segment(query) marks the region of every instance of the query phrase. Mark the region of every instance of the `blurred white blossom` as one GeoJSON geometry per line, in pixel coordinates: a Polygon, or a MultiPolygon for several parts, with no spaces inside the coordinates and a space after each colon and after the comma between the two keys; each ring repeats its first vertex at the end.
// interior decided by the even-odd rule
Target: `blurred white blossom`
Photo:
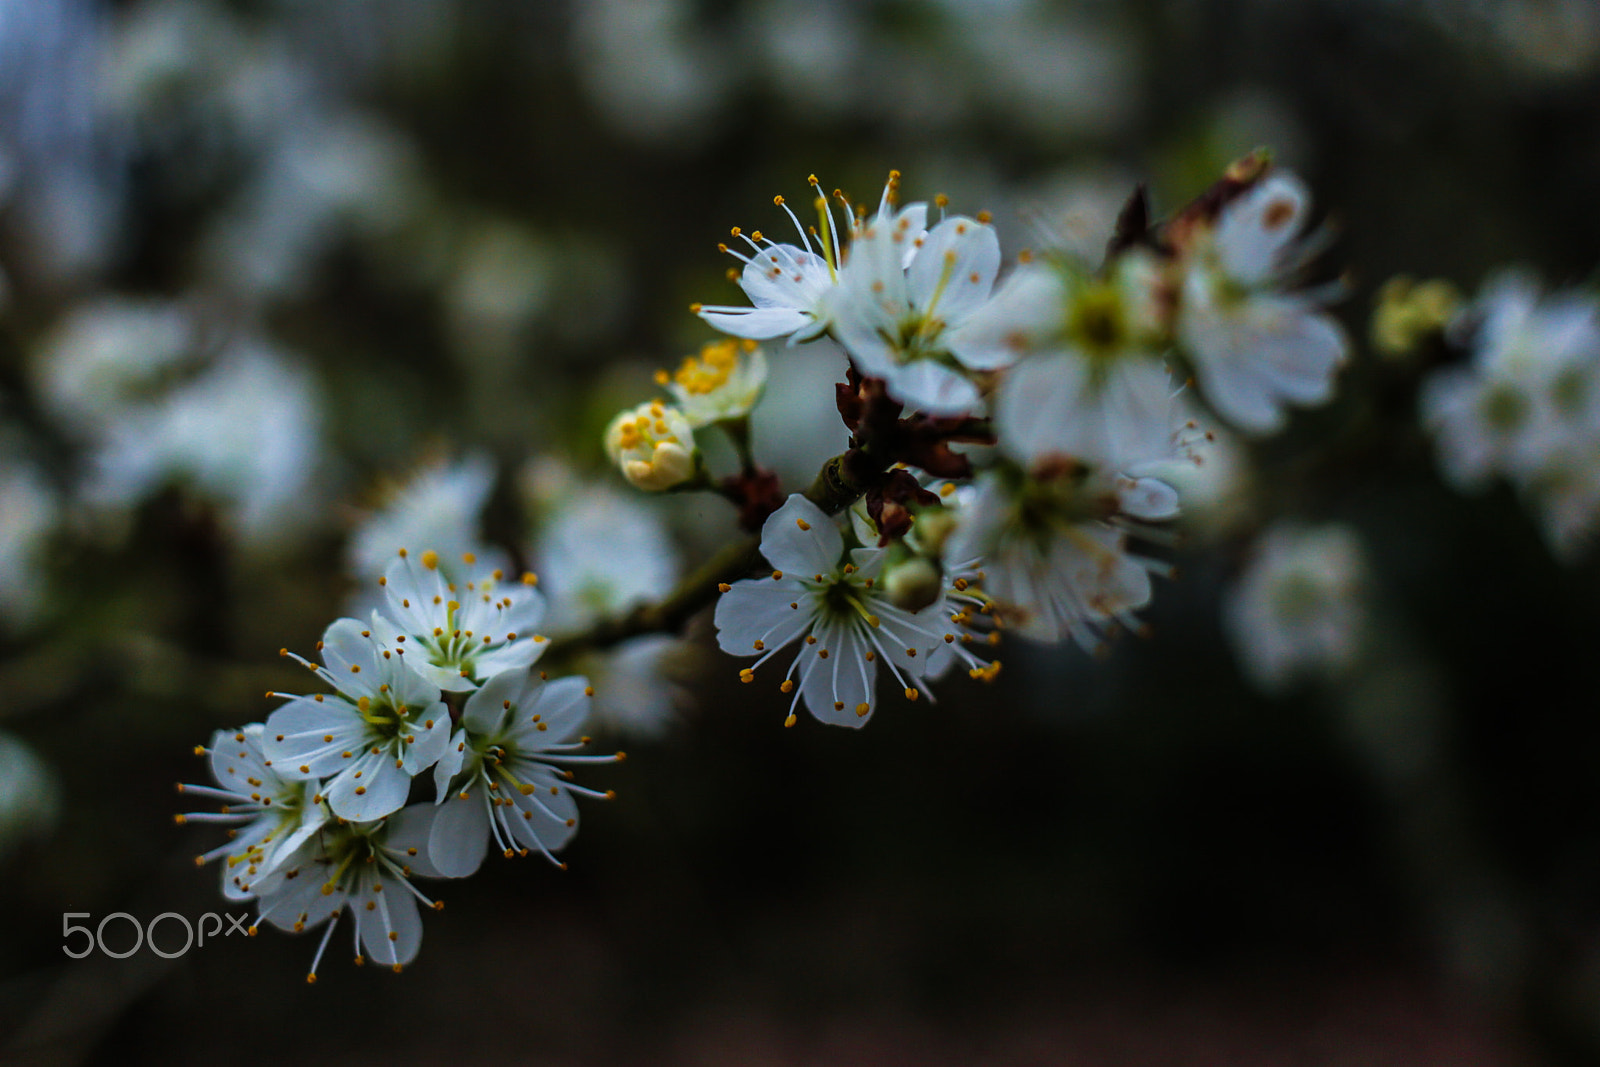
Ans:
{"type": "Polygon", "coordinates": [[[1265,692],[1279,692],[1300,677],[1333,677],[1353,666],[1360,652],[1366,620],[1365,590],[1368,574],[1359,537],[1351,527],[1335,524],[1310,527],[1283,521],[1269,528],[1257,541],[1250,564],[1223,601],[1224,620],[1236,653],[1247,675],[1265,692]]]}

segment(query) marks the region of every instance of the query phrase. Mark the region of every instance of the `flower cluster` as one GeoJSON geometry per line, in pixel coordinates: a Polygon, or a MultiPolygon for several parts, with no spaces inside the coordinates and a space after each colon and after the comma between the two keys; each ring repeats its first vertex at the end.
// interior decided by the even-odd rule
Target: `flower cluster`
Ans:
{"type": "MultiPolygon", "coordinates": [[[[598,670],[640,706],[603,709],[611,729],[661,730],[671,709],[661,665],[689,616],[715,599],[717,642],[749,683],[776,658],[790,726],[801,706],[822,723],[859,728],[879,709],[882,675],[904,701],[933,700],[933,686],[954,671],[989,682],[1003,631],[1097,650],[1118,630],[1135,630],[1165,565],[1155,550],[1182,503],[1169,472],[1190,460],[1201,416],[1257,436],[1282,427],[1289,407],[1327,400],[1347,342],[1316,299],[1293,285],[1319,244],[1305,237],[1309,199],[1300,181],[1251,156],[1166,224],[1151,224],[1141,194],[1126,207],[1100,264],[1058,248],[1021,256],[1008,272],[989,216],[949,214],[944,198],[901,206],[893,173],[874,213],[817,193],[812,228],[776,197],[798,232],[798,245],[734,229],[748,306],[694,306],[699,317],[725,334],[655,378],[667,394],[620,412],[604,431],[605,451],[627,481],[641,491],[716,491],[734,505],[748,540],[728,546],[674,589],[675,554],[655,515],[546,466],[531,479],[544,530],[533,550],[555,572],[549,625],[561,640],[560,663],[598,670]],[[831,403],[850,438],[804,492],[787,491],[754,454],[756,410],[769,383],[764,339],[793,346],[828,338],[849,358],[831,403]],[[726,434],[739,468],[717,477],[695,434],[726,434]]],[[[223,861],[223,893],[256,903],[261,921],[292,931],[327,924],[311,976],[343,911],[354,915],[356,955],[400,969],[418,953],[421,907],[439,907],[411,879],[466,877],[490,851],[555,858],[577,829],[577,797],[609,796],[573,783],[572,766],[622,757],[579,754],[594,692],[584,676],[551,677],[534,666],[555,643],[539,633],[547,605],[532,573],[509,580],[475,530],[494,475],[482,461],[428,472],[360,532],[350,556],[364,570],[408,528],[451,545],[452,558],[400,549],[383,570],[376,607],[328,626],[314,661],[289,655],[323,682],[324,691],[291,696],[263,722],[215,734],[208,752],[216,785],[181,788],[223,802],[222,811],[179,818],[231,824],[230,840],[198,859],[223,861]]]]}
{"type": "Polygon", "coordinates": [[[418,906],[439,907],[412,884],[412,877],[462,877],[476,872],[492,842],[506,857],[536,851],[552,861],[576,830],[576,796],[607,796],[572,783],[571,765],[620,758],[577,754],[593,691],[582,676],[551,679],[530,669],[548,642],[536,632],[545,606],[532,573],[508,582],[501,571],[482,568],[470,552],[462,558],[458,580],[447,579],[436,552],[401,552],[380,580],[386,603],[365,622],[346,617],[330,624],[318,646],[321,664],[284,651],[333,690],[305,695],[269,694],[287,700],[263,722],[217,732],[206,749],[216,786],[181,785],[180,792],[223,801],[221,812],[180,815],[178,820],[230,823],[229,840],[197,861],[223,860],[223,892],[229,899],[257,901],[260,920],[294,932],[328,922],[309,975],[312,980],[339,915],[348,907],[354,919],[357,963],[368,957],[399,970],[415,957],[421,940],[418,906]],[[433,798],[413,799],[419,777],[433,798]]]}
{"type": "MultiPolygon", "coordinates": [[[[1141,194],[1129,201],[1101,263],[1089,263],[1063,247],[1023,254],[1008,273],[988,214],[951,214],[944,198],[901,205],[896,172],[870,213],[811,178],[816,224],[806,226],[781,195],[774,200],[795,228],[794,243],[737,228],[721,249],[743,263],[736,278],[750,304],[693,305],[701,320],[744,343],[784,340],[789,347],[830,337],[849,357],[849,380],[838,388],[837,408],[851,434],[851,448],[805,496],[777,494],[757,469],[723,483],[771,570],[768,577],[723,581],[715,618],[722,650],[758,659],[740,672],[745,681],[785,647],[798,646],[779,687],[786,693],[822,721],[858,727],[874,713],[880,663],[908,700],[931,694],[928,684],[959,661],[974,678],[992,678],[1000,666],[979,655],[1006,627],[1030,638],[1098,647],[1116,629],[1135,629],[1164,565],[1135,547],[1179,514],[1179,493],[1156,475],[1189,453],[1184,428],[1194,401],[1240,432],[1259,436],[1282,428],[1290,407],[1327,401],[1349,344],[1316,295],[1294,285],[1322,244],[1307,233],[1310,197],[1300,181],[1257,155],[1241,160],[1215,186],[1164,225],[1152,225],[1141,194]],[[841,518],[855,499],[854,522],[841,518]]],[[[744,417],[760,393],[735,374],[736,347],[724,340],[659,380],[683,411],[661,399],[616,417],[606,441],[628,481],[647,490],[681,484],[695,465],[671,450],[687,436],[673,421],[722,392],[730,397],[713,418],[744,417]]]]}
{"type": "Polygon", "coordinates": [[[1524,275],[1508,274],[1489,280],[1475,302],[1459,311],[1447,326],[1445,337],[1467,353],[1466,365],[1443,368],[1425,381],[1421,400],[1422,420],[1436,437],[1439,464],[1447,480],[1466,491],[1481,488],[1497,475],[1511,483],[1541,515],[1547,540],[1557,555],[1572,560],[1600,523],[1600,354],[1600,302],[1591,294],[1575,290],[1542,297],[1535,283],[1524,275]]]}

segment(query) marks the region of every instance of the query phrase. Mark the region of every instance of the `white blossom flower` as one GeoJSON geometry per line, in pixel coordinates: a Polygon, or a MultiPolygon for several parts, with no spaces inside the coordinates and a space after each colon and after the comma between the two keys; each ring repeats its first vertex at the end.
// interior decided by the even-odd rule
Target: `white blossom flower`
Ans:
{"type": "Polygon", "coordinates": [[[962,520],[944,546],[947,561],[981,560],[984,588],[1005,625],[1028,637],[1051,642],[1070,636],[1086,649],[1097,649],[1111,626],[1139,629],[1135,614],[1151,597],[1150,573],[1164,571],[1162,565],[1129,552],[1129,532],[1140,522],[1162,522],[1177,515],[1177,498],[1172,489],[1156,479],[1098,476],[1085,468],[1067,465],[1047,476],[1024,477],[1014,469],[998,468],[984,474],[962,520]]]}
{"type": "Polygon", "coordinates": [[[368,957],[399,972],[416,957],[421,942],[421,921],[417,904],[439,911],[441,904],[426,897],[410,883],[413,876],[442,877],[428,861],[426,847],[437,812],[432,804],[417,804],[379,820],[331,823],[256,886],[260,914],[248,931],[253,935],[262,921],[294,934],[328,921],[306,980],[315,983],[317,970],[341,913],[348,907],[354,923],[355,963],[362,964],[368,957]]]}
{"type": "Polygon", "coordinates": [[[216,859],[225,859],[222,869],[223,894],[234,901],[251,898],[259,881],[274,873],[284,858],[293,854],[328,821],[329,813],[319,793],[319,780],[302,776],[286,777],[276,771],[263,749],[263,725],[255,722],[237,730],[217,730],[209,748],[196,748],[196,753],[208,755],[211,773],[218,786],[178,784],[180,794],[220,800],[224,805],[221,813],[197,812],[176,816],[179,825],[196,821],[231,825],[229,841],[195,858],[198,866],[216,859]]]}
{"type": "Polygon", "coordinates": [[[998,239],[988,222],[962,216],[946,217],[923,236],[916,233],[916,220],[905,213],[866,226],[851,243],[851,256],[834,296],[834,333],[863,375],[884,379],[890,396],[931,415],[961,415],[981,407],[981,396],[976,384],[966,375],[959,353],[952,350],[945,331],[957,329],[988,300],[1001,263],[998,239]]]}
{"type": "MultiPolygon", "coordinates": [[[[641,602],[660,599],[670,592],[679,572],[679,557],[657,511],[636,496],[626,496],[602,485],[569,486],[544,504],[549,513],[532,552],[546,580],[541,585],[549,599],[548,628],[556,636],[582,631],[600,619],[624,613],[641,602]]],[[[675,687],[662,677],[661,666],[684,649],[685,643],[666,635],[647,635],[583,654],[571,667],[592,679],[598,694],[592,699],[591,720],[627,735],[658,735],[674,711],[675,687]]]]}
{"type": "Polygon", "coordinates": [[[428,854],[431,864],[449,878],[473,874],[481,864],[491,838],[505,857],[536,850],[561,867],[552,853],[564,847],[576,831],[578,813],[574,795],[607,798],[612,796],[571,783],[568,764],[614,762],[622,756],[588,756],[574,754],[588,739],[577,736],[587,716],[593,691],[583,677],[567,677],[548,682],[525,671],[509,671],[490,679],[467,699],[452,750],[436,771],[439,810],[429,835],[428,854]]]}
{"type": "Polygon", "coordinates": [[[607,427],[604,438],[607,454],[631,484],[646,491],[661,491],[675,487],[691,479],[696,472],[699,460],[690,423],[679,410],[657,401],[651,401],[618,414],[607,427]]]}
{"type": "Polygon", "coordinates": [[[691,427],[696,429],[718,422],[745,417],[761,397],[767,378],[767,359],[754,341],[725,339],[703,344],[699,356],[686,356],[676,372],[657,371],[656,382],[668,390],[691,427]]]}
{"type": "Polygon", "coordinates": [[[479,519],[496,480],[495,462],[485,454],[473,454],[455,462],[434,461],[424,464],[401,482],[385,489],[382,503],[353,531],[347,552],[350,569],[362,579],[375,580],[384,573],[400,548],[415,545],[430,545],[439,556],[442,565],[449,567],[467,553],[484,553],[479,519]]]}
{"type": "Polygon", "coordinates": [[[385,649],[394,649],[412,671],[445,692],[471,691],[495,674],[528,668],[544,650],[547,638],[534,632],[545,613],[545,600],[535,587],[538,578],[529,571],[516,581],[505,581],[503,570],[489,568],[470,554],[463,556],[463,581],[451,581],[444,575],[438,553],[430,549],[415,557],[403,548],[381,581],[387,598],[388,612],[373,612],[371,628],[385,649]]]}
{"type": "Polygon", "coordinates": [[[896,608],[878,582],[888,551],[871,546],[846,551],[837,522],[797,493],[763,523],[761,553],[776,568],[768,578],[744,580],[724,587],[714,614],[720,648],[735,656],[761,656],[754,666],[740,671],[743,681],[753,681],[755,670],[791,643],[801,644],[780,688],[795,693],[786,725],[794,724],[793,708],[803,698],[809,711],[822,722],[858,728],[873,712],[879,661],[885,664],[909,700],[927,692],[924,680],[934,648],[956,641],[959,627],[950,622],[950,610],[943,598],[917,613],[896,608]],[[793,676],[799,672],[798,692],[793,676]]]}
{"type": "Polygon", "coordinates": [[[412,777],[433,766],[445,752],[452,724],[438,685],[408,667],[403,644],[381,639],[355,619],[339,619],[329,626],[320,645],[324,668],[284,651],[336,689],[337,693],[294,696],[266,719],[261,750],[279,776],[288,779],[329,779],[319,791],[335,815],[355,822],[377,819],[396,811],[406,802],[412,777]]]}
{"type": "Polygon", "coordinates": [[[1095,277],[1071,261],[1031,262],[1014,271],[992,301],[952,335],[952,349],[970,365],[997,369],[1022,356],[1004,375],[996,403],[996,432],[1002,449],[1025,466],[1070,457],[1080,462],[1127,470],[1173,455],[1171,406],[1175,390],[1162,355],[1169,343],[1158,266],[1150,255],[1130,250],[1108,265],[1105,277],[1095,277]]]}
{"type": "Polygon", "coordinates": [[[103,298],[79,305],[45,336],[29,365],[39,396],[74,434],[91,433],[123,413],[174,368],[193,355],[195,325],[179,303],[103,298]]]}
{"type": "Polygon", "coordinates": [[[1250,565],[1224,600],[1224,618],[1238,657],[1250,678],[1266,692],[1279,691],[1299,675],[1332,675],[1351,666],[1359,650],[1365,613],[1361,596],[1366,571],[1358,535],[1343,525],[1309,527],[1279,522],[1261,536],[1250,565]]]}
{"type": "MultiPolygon", "coordinates": [[[[851,219],[848,202],[844,202],[845,221],[840,224],[815,175],[809,176],[820,227],[815,250],[806,229],[780,195],[773,202],[788,214],[800,236],[801,246],[771,241],[758,230],[747,236],[737,227],[731,233],[751,247],[750,256],[722,244],[718,247],[745,263],[739,283],[751,301],[752,307],[695,304],[692,310],[713,327],[738,337],[760,340],[787,337],[791,344],[812,340],[827,332],[833,323],[835,291],[846,264],[846,254],[853,256],[854,244],[842,242],[841,235],[859,237],[868,227],[904,234],[909,243],[922,237],[926,222],[926,204],[916,202],[896,211],[894,205],[900,173],[892,170],[873,221],[851,219]]],[[[902,269],[916,252],[913,242],[903,246],[902,269]]],[[[843,202],[843,195],[835,191],[835,198],[843,202]]]]}
{"type": "Polygon", "coordinates": [[[1201,394],[1224,419],[1245,433],[1271,434],[1284,424],[1287,404],[1316,405],[1332,396],[1335,373],[1347,358],[1348,342],[1338,325],[1310,295],[1282,291],[1284,281],[1304,264],[1317,244],[1299,240],[1309,206],[1309,194],[1298,178],[1286,172],[1271,173],[1224,208],[1213,226],[1199,226],[1182,260],[1176,336],[1193,366],[1201,394]]]}
{"type": "Polygon", "coordinates": [[[1553,551],[1564,560],[1574,558],[1600,520],[1600,465],[1594,458],[1600,454],[1600,308],[1592,296],[1574,290],[1542,298],[1532,278],[1510,273],[1492,279],[1451,330],[1472,345],[1469,366],[1443,369],[1424,382],[1420,402],[1422,420],[1435,436],[1440,467],[1451,484],[1468,491],[1482,488],[1495,474],[1509,479],[1540,514],[1553,551]]]}
{"type": "Polygon", "coordinates": [[[198,377],[156,399],[128,406],[101,433],[84,493],[94,504],[125,507],[171,481],[186,485],[228,508],[241,536],[258,543],[269,543],[320,518],[314,481],[321,442],[321,398],[312,376],[278,352],[257,341],[243,341],[226,352],[198,377]]]}
{"type": "Polygon", "coordinates": [[[1421,398],[1423,421],[1437,435],[1440,461],[1447,477],[1460,488],[1477,488],[1496,472],[1515,479],[1536,474],[1555,455],[1578,441],[1600,437],[1600,308],[1593,297],[1573,290],[1543,299],[1531,277],[1506,273],[1490,280],[1472,306],[1457,321],[1462,326],[1476,325],[1470,334],[1472,351],[1469,367],[1441,370],[1425,382],[1421,398]]]}

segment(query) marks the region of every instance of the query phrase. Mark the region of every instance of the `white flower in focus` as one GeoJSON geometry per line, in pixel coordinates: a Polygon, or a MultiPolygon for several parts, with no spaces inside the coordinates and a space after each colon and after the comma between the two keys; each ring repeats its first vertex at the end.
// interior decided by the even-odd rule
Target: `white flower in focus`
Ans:
{"type": "Polygon", "coordinates": [[[254,723],[237,730],[217,730],[209,747],[195,750],[208,756],[215,786],[178,784],[179,793],[223,801],[222,813],[195,812],[176,816],[178,824],[205,822],[230,825],[229,841],[195,858],[197,865],[223,858],[222,889],[228,900],[250,899],[259,881],[274,873],[285,858],[292,855],[328,821],[329,813],[319,794],[319,781],[302,777],[286,778],[273,769],[263,749],[263,724],[254,723]]]}
{"type": "Polygon", "coordinates": [[[725,339],[704,344],[699,355],[685,357],[677,372],[657,371],[656,382],[668,390],[691,427],[697,429],[717,422],[744,417],[761,397],[767,378],[767,359],[754,341],[725,339]]]}
{"type": "Polygon", "coordinates": [[[833,331],[863,375],[884,379],[890,396],[913,408],[936,416],[967,414],[981,407],[982,399],[945,331],[955,331],[988,300],[1001,263],[998,239],[988,222],[962,216],[946,217],[923,236],[916,232],[916,219],[904,212],[865,227],[852,242],[850,258],[835,294],[833,331]]]}
{"type": "Polygon", "coordinates": [[[489,568],[467,553],[460,578],[451,582],[443,572],[438,553],[428,549],[415,558],[403,548],[381,581],[387,598],[388,613],[373,612],[372,629],[385,649],[395,649],[411,670],[446,692],[468,692],[496,674],[528,668],[544,650],[547,638],[534,632],[546,612],[544,598],[536,589],[537,577],[527,572],[519,580],[506,582],[503,571],[489,568]]]}
{"type": "Polygon", "coordinates": [[[336,816],[353,821],[375,820],[396,811],[406,802],[412,777],[433,766],[445,752],[451,729],[450,714],[438,686],[407,667],[403,643],[382,642],[354,619],[339,619],[329,626],[320,645],[324,668],[284,651],[336,689],[337,693],[294,697],[268,717],[262,736],[262,752],[280,778],[303,780],[329,779],[319,792],[336,816]]]}
{"type": "MultiPolygon", "coordinates": [[[[922,237],[926,221],[926,204],[915,203],[897,211],[893,206],[900,174],[892,170],[873,222],[852,219],[848,202],[844,203],[845,222],[839,222],[815,175],[809,177],[820,227],[815,250],[806,229],[780,195],[773,202],[788,214],[801,238],[802,246],[773,242],[758,230],[747,236],[737,227],[731,233],[750,246],[751,255],[718,245],[745,263],[739,282],[753,306],[695,305],[692,310],[713,327],[733,336],[757,340],[787,337],[791,344],[812,340],[826,332],[833,323],[835,294],[848,254],[853,258],[854,244],[842,241],[842,235],[858,237],[869,227],[905,234],[912,243],[922,237]]],[[[908,264],[916,248],[907,242],[900,266],[908,264]]]]}
{"type": "Polygon", "coordinates": [[[565,767],[578,763],[613,762],[622,757],[576,755],[587,739],[578,737],[589,711],[592,689],[582,676],[547,681],[519,669],[493,677],[468,698],[451,751],[436,773],[439,809],[429,837],[428,854],[431,865],[448,877],[464,877],[479,869],[491,838],[506,857],[536,849],[557,866],[566,867],[553,857],[575,834],[578,814],[573,795],[606,798],[612,796],[573,784],[565,767]]]}
{"type": "Polygon", "coordinates": [[[995,469],[980,479],[977,492],[945,546],[946,561],[981,560],[984,588],[1006,627],[1040,641],[1056,641],[1069,636],[1086,649],[1097,649],[1113,625],[1138,630],[1135,612],[1147,605],[1151,596],[1150,572],[1164,570],[1163,566],[1129,552],[1127,538],[1138,522],[1163,522],[1177,515],[1177,493],[1157,479],[1117,477],[1107,486],[1086,469],[1066,467],[1045,477],[1022,477],[1015,470],[995,469]]]}
{"type": "Polygon", "coordinates": [[[400,548],[412,545],[430,545],[438,554],[442,564],[449,566],[466,554],[482,552],[480,518],[496,479],[495,465],[489,456],[477,453],[452,464],[437,460],[423,466],[384,494],[384,502],[353,531],[347,553],[351,571],[364,580],[375,580],[384,573],[400,548]]]}
{"type": "MultiPolygon", "coordinates": [[[[837,522],[797,493],[763,523],[761,553],[775,568],[770,578],[748,579],[724,587],[715,611],[719,647],[733,656],[761,656],[753,667],[740,670],[742,681],[753,681],[755,669],[793,642],[801,644],[780,688],[795,693],[786,725],[794,724],[793,706],[801,700],[819,721],[859,728],[873,712],[878,663],[884,663],[909,700],[926,691],[924,680],[934,648],[956,642],[959,626],[950,622],[950,610],[943,599],[915,613],[896,607],[877,583],[888,552],[872,546],[846,551],[837,522]],[[798,692],[793,676],[799,672],[798,692]]],[[[973,660],[974,674],[993,674],[973,660]]]]}
{"type": "Polygon", "coordinates": [[[1195,233],[1182,261],[1177,326],[1179,344],[1194,368],[1201,394],[1220,416],[1245,433],[1266,434],[1282,428],[1288,404],[1316,406],[1332,396],[1335,373],[1347,358],[1348,342],[1339,326],[1310,296],[1280,291],[1285,280],[1302,266],[1313,244],[1299,240],[1309,206],[1309,194],[1298,178],[1286,172],[1273,172],[1226,206],[1214,224],[1195,233]]]}
{"type": "Polygon", "coordinates": [[[1224,618],[1237,655],[1250,678],[1266,692],[1280,691],[1297,676],[1332,676],[1352,665],[1359,651],[1365,616],[1362,598],[1366,570],[1358,537],[1352,529],[1341,525],[1308,527],[1279,522],[1259,539],[1252,562],[1223,603],[1224,618]]]}
{"type": "Polygon", "coordinates": [[[417,904],[436,910],[442,907],[411,885],[412,876],[442,877],[427,860],[426,846],[436,814],[432,804],[416,804],[380,820],[332,823],[284,861],[278,870],[258,883],[259,919],[249,928],[252,935],[263,921],[295,934],[328,921],[306,980],[312,982],[341,913],[348,907],[354,923],[355,963],[360,964],[369,958],[398,972],[415,958],[421,942],[421,921],[417,904]]]}

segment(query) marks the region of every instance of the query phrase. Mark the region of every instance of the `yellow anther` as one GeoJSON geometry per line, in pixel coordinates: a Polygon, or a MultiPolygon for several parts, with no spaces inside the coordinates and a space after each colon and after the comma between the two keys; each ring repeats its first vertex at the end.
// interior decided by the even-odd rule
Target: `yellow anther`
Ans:
{"type": "Polygon", "coordinates": [[[857,715],[860,717],[864,717],[870,712],[870,705],[866,702],[862,702],[857,705],[855,710],[857,715]]]}
{"type": "Polygon", "coordinates": [[[797,518],[796,521],[798,528],[803,531],[809,531],[811,528],[810,524],[803,518],[797,518]]]}

